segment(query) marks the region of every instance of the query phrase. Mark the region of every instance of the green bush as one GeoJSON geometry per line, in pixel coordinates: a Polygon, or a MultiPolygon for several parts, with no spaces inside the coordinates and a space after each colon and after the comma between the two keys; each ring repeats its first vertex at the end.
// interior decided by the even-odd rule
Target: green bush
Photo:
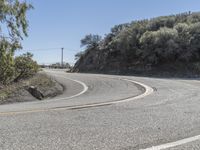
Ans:
{"type": "Polygon", "coordinates": [[[39,68],[38,64],[37,63],[37,62],[32,59],[33,55],[29,53],[25,53],[27,54],[24,54],[15,58],[15,77],[14,81],[16,82],[22,79],[28,78],[34,75],[38,72],[39,68]]]}
{"type": "Polygon", "coordinates": [[[7,40],[4,40],[0,41],[0,83],[2,84],[6,84],[12,81],[13,80],[14,72],[14,60],[13,56],[12,47],[9,42],[5,41],[7,40]]]}
{"type": "Polygon", "coordinates": [[[141,48],[141,57],[149,63],[155,64],[163,62],[168,62],[172,60],[174,61],[175,60],[176,52],[178,45],[176,42],[178,37],[178,33],[176,30],[168,28],[164,27],[166,28],[162,28],[157,31],[148,31],[145,33],[143,35],[140,40],[141,48]]]}
{"type": "Polygon", "coordinates": [[[0,9],[1,7],[0,16],[0,29],[4,29],[5,28],[7,30],[1,30],[0,43],[0,84],[8,84],[14,80],[15,78],[15,70],[14,53],[17,49],[21,49],[21,39],[22,41],[24,37],[28,36],[27,34],[28,22],[26,18],[26,14],[29,9],[34,8],[29,4],[25,1],[15,0],[1,0],[0,3],[0,9]],[[6,37],[4,36],[7,35],[6,37]]]}
{"type": "Polygon", "coordinates": [[[188,12],[190,13],[185,13],[174,15],[157,17],[157,18],[142,20],[138,21],[134,21],[130,23],[118,25],[111,29],[111,33],[107,34],[101,41],[99,37],[97,42],[90,42],[95,40],[90,39],[98,39],[90,35],[80,42],[84,45],[88,45],[84,51],[75,56],[82,59],[77,59],[77,63],[76,63],[74,68],[80,70],[79,66],[82,67],[83,61],[88,62],[91,60],[95,60],[96,64],[92,67],[87,67],[92,69],[97,69],[97,66],[104,68],[108,68],[107,66],[112,66],[112,62],[118,62],[121,66],[118,65],[115,69],[121,68],[122,70],[126,70],[130,68],[144,66],[148,66],[150,65],[155,68],[166,65],[171,63],[178,64],[189,64],[192,69],[193,64],[199,64],[200,56],[200,12],[194,13],[188,12]]]}
{"type": "Polygon", "coordinates": [[[6,84],[10,82],[11,81],[12,81],[14,73],[14,63],[12,55],[8,53],[4,53],[3,55],[0,54],[1,55],[0,58],[0,81],[2,84],[6,84]]]}

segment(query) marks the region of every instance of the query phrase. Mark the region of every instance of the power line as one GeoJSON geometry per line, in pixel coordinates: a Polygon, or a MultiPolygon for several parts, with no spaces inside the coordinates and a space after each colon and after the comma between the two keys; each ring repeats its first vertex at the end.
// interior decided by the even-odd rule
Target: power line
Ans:
{"type": "Polygon", "coordinates": [[[28,51],[32,52],[37,51],[45,51],[56,50],[60,50],[62,48],[66,49],[71,52],[78,52],[82,50],[79,50],[71,48],[62,47],[58,47],[56,48],[45,48],[31,49],[27,49],[29,48],[23,49],[19,49],[20,52],[20,50],[23,51],[28,51]]]}
{"type": "Polygon", "coordinates": [[[60,50],[61,49],[61,65],[63,69],[64,63],[64,55],[63,57],[64,53],[64,47],[61,48],[51,48],[42,49],[28,50],[24,50],[27,51],[33,51],[31,52],[36,51],[42,51],[55,50],[60,50]]]}
{"type": "Polygon", "coordinates": [[[72,49],[62,47],[58,47],[56,48],[45,48],[31,49],[26,49],[28,48],[24,49],[19,50],[21,49],[18,50],[21,51],[32,52],[45,51],[58,51],[62,48],[67,49],[68,52],[79,52],[82,50],[72,49]]]}
{"type": "Polygon", "coordinates": [[[39,48],[37,49],[22,49],[22,51],[42,51],[55,50],[60,50],[62,48],[39,48]]]}

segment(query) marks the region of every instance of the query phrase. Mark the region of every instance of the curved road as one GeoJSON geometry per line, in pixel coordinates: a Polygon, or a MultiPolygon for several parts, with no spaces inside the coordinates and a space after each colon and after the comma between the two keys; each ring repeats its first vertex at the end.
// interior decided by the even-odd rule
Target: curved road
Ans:
{"type": "Polygon", "coordinates": [[[147,78],[142,77],[122,76],[101,75],[89,74],[68,74],[61,71],[53,71],[47,70],[48,74],[55,78],[66,87],[64,94],[50,100],[44,101],[13,104],[0,106],[0,149],[17,150],[25,150],[29,149],[44,150],[72,150],[97,150],[122,150],[147,149],[151,150],[155,149],[200,149],[200,84],[199,80],[169,79],[147,78]]]}

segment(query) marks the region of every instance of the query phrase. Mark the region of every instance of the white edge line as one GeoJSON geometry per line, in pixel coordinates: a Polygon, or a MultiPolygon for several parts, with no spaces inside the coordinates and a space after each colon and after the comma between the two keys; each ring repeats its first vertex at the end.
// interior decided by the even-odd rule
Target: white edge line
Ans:
{"type": "Polygon", "coordinates": [[[63,98],[56,99],[52,99],[52,101],[64,100],[71,99],[75,97],[77,97],[87,92],[88,90],[88,86],[84,83],[80,81],[65,77],[61,75],[53,75],[56,76],[61,77],[66,79],[69,80],[73,81],[77,83],[78,83],[83,86],[83,90],[79,93],[78,94],[63,98]]]}
{"type": "MultiPolygon", "coordinates": [[[[143,87],[144,89],[145,87],[145,92],[143,94],[133,97],[121,100],[115,101],[106,102],[93,104],[87,104],[83,105],[71,106],[72,107],[68,106],[67,108],[58,108],[61,109],[65,109],[63,110],[70,109],[80,108],[91,107],[95,107],[107,105],[122,103],[132,101],[138,99],[143,98],[153,93],[155,91],[152,88],[142,83],[135,81],[127,79],[120,79],[122,80],[131,82],[135,84],[137,84],[143,87]]],[[[115,79],[117,78],[112,78],[115,79]]],[[[63,99],[65,99],[64,97],[63,99]]]]}
{"type": "MultiPolygon", "coordinates": [[[[123,80],[131,82],[139,85],[145,88],[145,92],[142,94],[138,96],[131,98],[126,99],[119,101],[108,102],[96,104],[87,104],[79,106],[75,107],[77,108],[86,107],[91,107],[104,105],[113,104],[119,103],[126,102],[142,98],[147,96],[151,94],[154,90],[150,87],[142,83],[135,81],[127,79],[121,79],[123,80]]],[[[192,137],[183,139],[178,141],[173,142],[160,145],[151,147],[150,148],[142,149],[140,150],[161,150],[178,146],[195,141],[200,140],[200,135],[199,135],[192,137]]],[[[70,99],[79,96],[83,94],[88,91],[88,86],[84,83],[80,81],[72,79],[59,75],[53,75],[55,76],[59,76],[66,79],[76,82],[82,85],[83,86],[83,90],[79,93],[77,94],[66,98],[54,99],[52,100],[57,100],[70,99]]]]}
{"type": "MultiPolygon", "coordinates": [[[[118,101],[106,102],[94,104],[87,104],[79,106],[76,107],[90,107],[99,106],[113,104],[122,103],[132,101],[138,99],[143,98],[153,93],[154,91],[151,87],[139,82],[128,79],[119,78],[119,79],[137,84],[141,86],[145,89],[145,92],[143,94],[133,97],[125,99],[118,101]]],[[[78,83],[82,85],[84,89],[79,93],[75,95],[68,97],[57,99],[52,99],[52,101],[63,100],[71,99],[75,97],[77,97],[83,94],[88,91],[88,86],[84,83],[80,81],[65,77],[66,76],[59,75],[55,75],[53,76],[58,76],[64,78],[78,83]]],[[[111,78],[114,79],[118,79],[116,78],[111,78]]],[[[112,77],[107,77],[110,78],[112,77]]]]}
{"type": "MultiPolygon", "coordinates": [[[[126,102],[134,100],[145,97],[146,96],[152,94],[154,90],[150,87],[142,83],[135,81],[127,79],[121,79],[127,81],[140,85],[145,88],[145,93],[142,94],[138,96],[131,98],[126,99],[119,101],[115,101],[106,103],[94,104],[96,105],[88,104],[80,106],[77,106],[77,108],[80,107],[89,107],[105,105],[110,104],[114,104],[119,103],[126,102]]],[[[199,135],[192,137],[183,139],[178,141],[173,142],[160,145],[151,147],[150,148],[142,149],[140,150],[161,150],[178,146],[195,141],[200,140],[200,135],[199,135]]],[[[85,93],[88,89],[87,85],[84,83],[80,81],[75,80],[68,78],[62,76],[62,77],[72,81],[76,82],[80,84],[84,87],[84,90],[81,92],[73,96],[69,97],[66,99],[73,98],[79,96],[85,93]]],[[[67,98],[61,98],[63,99],[56,99],[59,100],[65,99],[67,98]]]]}
{"type": "Polygon", "coordinates": [[[154,146],[150,148],[142,149],[140,150],[161,150],[174,147],[182,145],[188,143],[195,141],[200,140],[200,135],[199,135],[192,137],[183,139],[178,141],[173,142],[164,144],[158,146],[154,146]]]}
{"type": "MultiPolygon", "coordinates": [[[[153,93],[154,90],[150,87],[142,83],[128,79],[120,79],[122,80],[131,82],[135,84],[137,84],[143,87],[144,89],[145,87],[145,92],[142,94],[134,97],[121,100],[109,102],[99,103],[93,104],[89,104],[73,106],[68,106],[59,108],[53,107],[55,108],[50,108],[42,110],[37,110],[35,111],[40,111],[57,110],[61,110],[76,109],[87,108],[91,107],[95,107],[107,105],[122,103],[132,101],[138,99],[143,98],[153,93]]],[[[63,76],[57,75],[53,75],[55,76],[59,76],[67,79],[78,83],[82,85],[84,88],[84,90],[77,94],[70,97],[65,98],[55,99],[49,100],[51,101],[60,100],[64,100],[72,98],[79,96],[83,94],[88,90],[88,86],[84,83],[80,81],[71,79],[63,76]]],[[[29,112],[29,110],[25,110],[21,112],[11,112],[15,114],[20,113],[18,114],[25,112],[29,112]]],[[[6,112],[1,112],[0,114],[4,114],[6,112]]],[[[31,112],[35,110],[30,110],[31,112]]],[[[118,78],[114,78],[112,79],[116,79],[118,78]]]]}
{"type": "Polygon", "coordinates": [[[153,93],[154,91],[152,87],[151,89],[151,87],[139,82],[128,79],[122,79],[122,80],[131,82],[135,84],[137,84],[141,86],[145,89],[145,92],[142,94],[131,98],[125,99],[121,101],[116,102],[118,103],[126,102],[138,99],[143,98],[153,93]]]}
{"type": "MultiPolygon", "coordinates": [[[[77,106],[77,108],[80,107],[91,107],[105,105],[111,104],[115,104],[119,103],[126,102],[142,98],[147,96],[151,94],[154,90],[150,87],[142,83],[135,81],[127,79],[121,79],[123,80],[131,82],[139,85],[145,88],[145,92],[142,94],[138,96],[131,98],[126,99],[119,101],[115,101],[106,103],[92,104],[88,104],[80,106],[77,106]]],[[[167,143],[162,145],[156,146],[150,147],[152,148],[140,149],[143,150],[161,150],[178,146],[188,143],[198,140],[200,140],[200,135],[199,135],[192,137],[183,139],[175,142],[167,143]]],[[[79,96],[85,93],[88,89],[87,85],[81,81],[75,80],[68,78],[62,76],[62,77],[73,81],[78,83],[82,85],[84,89],[83,91],[73,96],[69,97],[66,99],[73,98],[79,96]]],[[[61,98],[63,99],[56,99],[59,100],[65,99],[67,98],[61,98]]]]}

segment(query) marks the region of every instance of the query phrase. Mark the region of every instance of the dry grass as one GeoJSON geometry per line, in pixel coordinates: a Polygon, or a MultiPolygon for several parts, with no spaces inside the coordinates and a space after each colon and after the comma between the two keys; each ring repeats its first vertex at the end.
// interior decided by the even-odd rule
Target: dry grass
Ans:
{"type": "Polygon", "coordinates": [[[55,81],[54,81],[49,77],[45,74],[43,73],[39,73],[33,77],[32,78],[17,82],[18,83],[13,83],[9,85],[5,86],[0,86],[0,101],[3,101],[10,97],[13,93],[18,93],[16,92],[22,89],[26,89],[28,87],[33,86],[43,88],[55,86],[55,81]]]}
{"type": "Polygon", "coordinates": [[[50,87],[55,86],[55,81],[51,78],[45,74],[44,73],[40,73],[38,74],[32,78],[26,81],[25,81],[27,85],[31,86],[42,87],[50,87]]]}

